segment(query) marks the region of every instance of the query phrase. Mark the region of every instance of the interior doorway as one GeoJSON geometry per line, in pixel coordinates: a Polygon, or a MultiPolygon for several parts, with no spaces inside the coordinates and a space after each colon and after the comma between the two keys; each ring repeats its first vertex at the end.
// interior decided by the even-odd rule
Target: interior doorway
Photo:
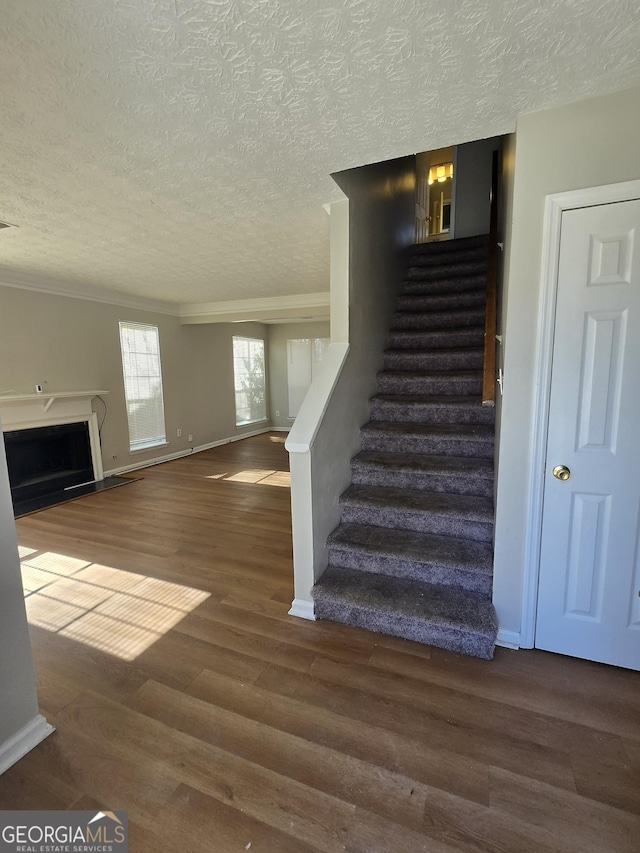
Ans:
{"type": "Polygon", "coordinates": [[[455,147],[451,147],[416,154],[416,175],[417,181],[416,204],[416,242],[420,243],[450,239],[453,235],[453,207],[454,191],[453,184],[455,173],[455,147]]]}

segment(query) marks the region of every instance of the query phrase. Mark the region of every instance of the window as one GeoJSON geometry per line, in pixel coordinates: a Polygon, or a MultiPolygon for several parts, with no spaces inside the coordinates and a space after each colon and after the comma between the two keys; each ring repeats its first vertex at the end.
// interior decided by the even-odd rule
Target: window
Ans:
{"type": "Polygon", "coordinates": [[[157,326],[135,323],[119,322],[125,394],[131,451],[147,449],[166,443],[162,381],[159,346],[159,335],[157,326]]]}
{"type": "Polygon", "coordinates": [[[233,336],[233,350],[236,418],[236,425],[240,426],[266,420],[265,360],[263,340],[239,337],[233,336]]]}
{"type": "Polygon", "coordinates": [[[295,418],[297,415],[315,374],[329,344],[329,338],[315,338],[313,339],[291,339],[287,341],[287,368],[288,382],[289,418],[295,418]]]}

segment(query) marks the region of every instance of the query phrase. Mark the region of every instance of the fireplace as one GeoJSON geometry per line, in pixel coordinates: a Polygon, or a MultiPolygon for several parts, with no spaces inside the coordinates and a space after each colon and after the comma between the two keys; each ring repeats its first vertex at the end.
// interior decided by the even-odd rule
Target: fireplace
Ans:
{"type": "Polygon", "coordinates": [[[94,479],[88,422],[80,422],[10,431],[5,433],[5,442],[12,500],[16,504],[95,480],[94,479]]]}
{"type": "Polygon", "coordinates": [[[103,397],[108,391],[64,391],[45,393],[0,395],[0,409],[13,503],[16,516],[58,503],[72,495],[77,496],[97,490],[105,483],[103,471],[97,415],[92,409],[92,399],[97,396],[103,397]],[[84,486],[87,482],[96,484],[84,486]]]}

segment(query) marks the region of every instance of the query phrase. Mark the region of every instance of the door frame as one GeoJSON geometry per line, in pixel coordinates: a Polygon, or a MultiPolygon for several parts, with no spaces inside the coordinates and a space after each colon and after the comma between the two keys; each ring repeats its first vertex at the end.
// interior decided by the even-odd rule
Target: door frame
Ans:
{"type": "Polygon", "coordinates": [[[640,199],[640,179],[607,185],[548,195],[545,200],[539,303],[535,357],[536,375],[533,398],[533,437],[529,470],[529,486],[524,556],[524,573],[520,648],[534,648],[535,640],[541,548],[543,502],[546,473],[545,468],[555,326],[562,216],[564,212],[569,210],[640,199]]]}

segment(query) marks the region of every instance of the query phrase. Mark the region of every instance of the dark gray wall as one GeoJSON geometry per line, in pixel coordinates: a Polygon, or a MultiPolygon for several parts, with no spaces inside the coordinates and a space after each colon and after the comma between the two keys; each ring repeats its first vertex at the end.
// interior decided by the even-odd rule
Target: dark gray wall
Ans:
{"type": "Polygon", "coordinates": [[[359,429],[369,418],[367,401],[375,392],[377,371],[381,368],[383,351],[387,344],[391,316],[395,308],[398,289],[405,268],[404,249],[415,241],[415,157],[408,157],[343,172],[333,176],[349,200],[349,239],[350,291],[349,354],[311,449],[312,495],[314,523],[314,574],[317,579],[326,566],[326,538],[339,522],[338,498],[350,482],[350,459],[360,448],[359,429]]]}
{"type": "Polygon", "coordinates": [[[489,230],[492,157],[493,151],[500,149],[502,137],[496,137],[467,143],[457,146],[457,153],[454,190],[455,196],[454,206],[455,210],[455,238],[486,234],[489,230]]]}

